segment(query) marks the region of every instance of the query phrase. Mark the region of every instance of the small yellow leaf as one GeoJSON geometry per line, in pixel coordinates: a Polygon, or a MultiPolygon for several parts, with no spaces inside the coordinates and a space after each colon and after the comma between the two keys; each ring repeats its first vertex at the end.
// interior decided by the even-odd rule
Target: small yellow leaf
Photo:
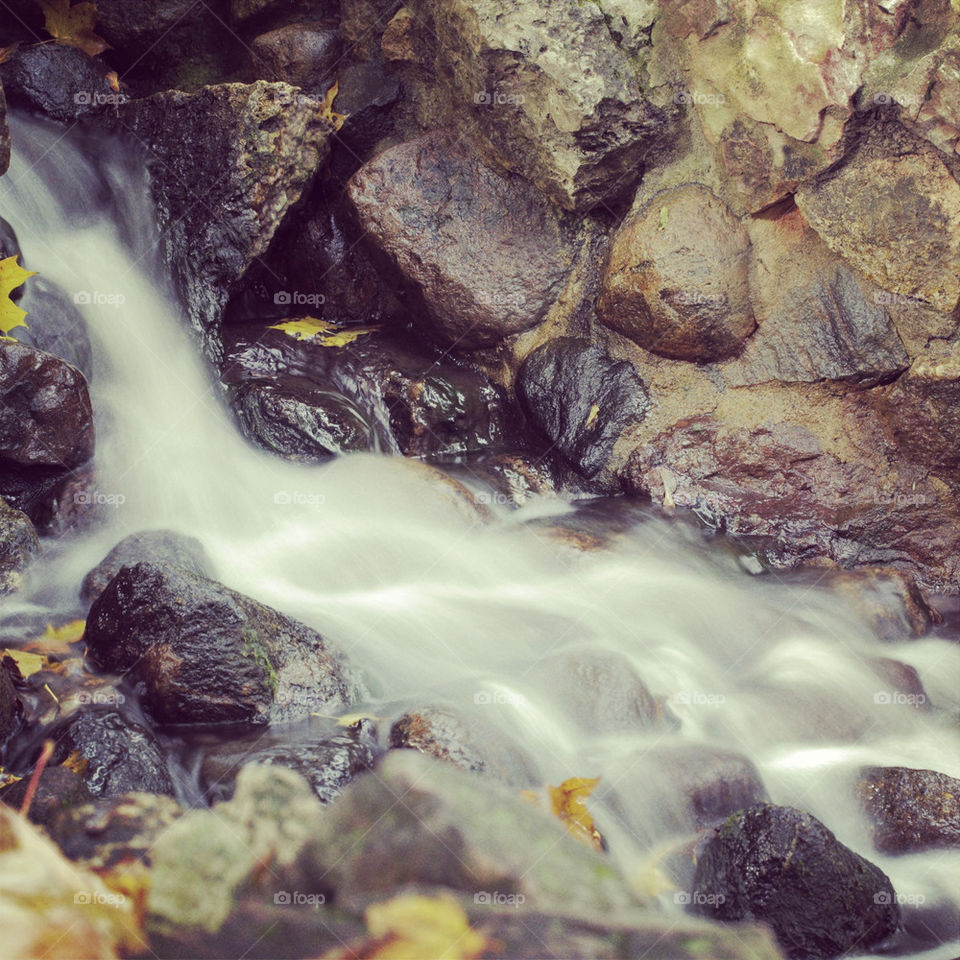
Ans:
{"type": "Polygon", "coordinates": [[[361,336],[376,331],[376,327],[363,327],[343,328],[324,320],[308,316],[303,318],[287,320],[269,328],[279,330],[299,340],[319,338],[317,342],[321,345],[327,347],[341,347],[353,342],[361,336]]]}
{"type": "Polygon", "coordinates": [[[73,751],[68,756],[60,765],[70,770],[79,776],[83,776],[86,772],[89,766],[89,760],[85,758],[77,751],[73,751]]]}
{"type": "Polygon", "coordinates": [[[589,428],[597,421],[600,411],[600,407],[595,402],[591,407],[588,417],[585,423],[585,428],[589,428]]]}
{"type": "Polygon", "coordinates": [[[46,664],[46,658],[40,655],[20,650],[4,649],[3,656],[11,658],[15,662],[22,677],[26,679],[45,668],[46,664]]]}
{"type": "Polygon", "coordinates": [[[44,634],[26,644],[25,649],[51,656],[55,655],[68,656],[75,653],[70,646],[82,638],[85,628],[85,620],[73,620],[56,627],[48,623],[44,634]]]}
{"type": "Polygon", "coordinates": [[[350,727],[364,720],[371,720],[375,722],[384,718],[370,714],[359,712],[342,715],[336,719],[337,726],[346,727],[350,727]]]}
{"type": "Polygon", "coordinates": [[[0,331],[5,335],[9,335],[10,331],[20,326],[27,326],[23,320],[28,314],[16,305],[8,296],[19,287],[30,277],[36,275],[36,271],[27,271],[17,263],[17,255],[0,260],[0,331]]]}
{"type": "Polygon", "coordinates": [[[112,90],[118,94],[120,91],[120,83],[117,71],[109,71],[105,76],[112,90]]]}
{"type": "Polygon", "coordinates": [[[566,779],[559,787],[548,786],[553,814],[564,822],[570,832],[579,839],[599,850],[604,850],[603,837],[597,829],[586,806],[586,801],[599,783],[599,778],[575,778],[566,779]]]}
{"type": "Polygon", "coordinates": [[[97,13],[96,3],[90,2],[81,2],[71,6],[71,0],[34,0],[43,10],[45,21],[45,29],[60,44],[77,47],[93,58],[111,47],[95,33],[94,29],[97,13]]]}
{"type": "Polygon", "coordinates": [[[377,960],[409,960],[413,958],[429,958],[433,960],[472,960],[483,953],[488,943],[487,938],[470,927],[468,917],[458,902],[449,896],[403,895],[382,903],[370,905],[364,914],[369,933],[380,942],[368,956],[377,960]]]}
{"type": "Polygon", "coordinates": [[[328,90],[321,105],[321,112],[324,117],[330,121],[333,126],[334,131],[340,130],[349,115],[336,113],[332,108],[332,104],[338,93],[338,80],[328,90]]]}

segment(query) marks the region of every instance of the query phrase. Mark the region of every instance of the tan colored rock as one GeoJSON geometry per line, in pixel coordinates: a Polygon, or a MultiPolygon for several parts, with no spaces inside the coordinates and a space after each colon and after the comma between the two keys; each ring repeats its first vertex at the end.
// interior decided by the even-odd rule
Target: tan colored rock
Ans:
{"type": "Polygon", "coordinates": [[[707,361],[724,359],[738,352],[756,326],[749,299],[748,278],[750,240],[746,230],[715,195],[701,184],[688,184],[659,194],[617,231],[604,273],[602,294],[597,309],[599,320],[654,353],[676,359],[707,361]]]}
{"type": "Polygon", "coordinates": [[[416,20],[408,8],[402,7],[393,17],[388,24],[381,39],[381,49],[385,60],[391,61],[418,63],[422,60],[419,50],[419,38],[416,20]]]}
{"type": "Polygon", "coordinates": [[[797,191],[796,202],[804,217],[829,246],[884,290],[906,297],[915,297],[942,311],[953,311],[960,298],[960,187],[935,149],[911,137],[898,124],[885,124],[872,131],[861,146],[835,175],[817,184],[804,185],[797,191]]]}

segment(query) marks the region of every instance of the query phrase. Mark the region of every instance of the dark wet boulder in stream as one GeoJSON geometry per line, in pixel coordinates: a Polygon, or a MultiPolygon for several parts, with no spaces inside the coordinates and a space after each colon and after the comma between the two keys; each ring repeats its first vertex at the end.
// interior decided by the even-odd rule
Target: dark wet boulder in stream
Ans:
{"type": "Polygon", "coordinates": [[[874,845],[877,850],[889,854],[904,854],[939,848],[960,848],[960,780],[932,770],[897,767],[865,767],[860,772],[857,783],[857,793],[863,810],[871,825],[874,845]]]}
{"type": "Polygon", "coordinates": [[[693,911],[722,921],[756,920],[770,925],[788,958],[832,958],[851,951],[862,952],[883,942],[897,930],[900,916],[896,895],[888,877],[879,868],[840,843],[827,827],[810,815],[794,808],[760,804],[733,815],[724,823],[700,855],[689,902],[693,911]]]}
{"type": "Polygon", "coordinates": [[[0,596],[18,589],[22,582],[23,572],[40,550],[40,544],[35,528],[26,514],[10,506],[0,497],[0,596]]]}
{"type": "Polygon", "coordinates": [[[629,362],[615,359],[600,344],[584,339],[561,337],[542,345],[526,357],[518,375],[517,392],[523,408],[535,426],[553,442],[561,454],[586,478],[594,476],[609,459],[622,431],[629,425],[642,421],[651,405],[645,385],[629,362]]]}
{"type": "MultiPolygon", "coordinates": [[[[41,276],[35,276],[25,285],[23,298],[20,305],[28,314],[27,328],[17,328],[17,338],[20,342],[60,358],[79,370],[87,380],[91,379],[93,371],[93,349],[85,320],[75,301],[64,289],[41,276]]],[[[78,302],[84,300],[84,291],[78,291],[74,296],[78,302]]]]}
{"type": "Polygon", "coordinates": [[[499,175],[483,166],[466,141],[452,131],[436,131],[381,153],[356,172],[347,189],[361,224],[377,247],[387,255],[422,302],[420,309],[412,308],[415,325],[437,341],[462,351],[493,345],[540,322],[560,291],[570,261],[559,218],[541,195],[520,177],[499,175]]]}
{"type": "Polygon", "coordinates": [[[93,660],[104,669],[122,673],[142,690],[144,705],[157,721],[174,724],[219,723],[261,724],[302,719],[312,712],[336,713],[362,695],[363,686],[340,652],[310,628],[217,582],[176,567],[148,562],[123,567],[89,610],[84,638],[93,660]]]}
{"type": "Polygon", "coordinates": [[[206,577],[214,577],[212,562],[203,545],[197,538],[171,530],[145,530],[129,535],[118,542],[99,564],[87,573],[81,585],[81,598],[88,604],[93,603],[123,567],[140,562],[167,564],[206,577]]]}
{"type": "MultiPolygon", "coordinates": [[[[54,766],[45,768],[38,780],[28,815],[32,822],[45,825],[63,812],[77,806],[88,803],[94,798],[81,776],[69,768],[62,766],[54,766]]],[[[26,797],[30,782],[30,777],[25,777],[0,789],[0,801],[14,809],[20,810],[26,797]]]]}

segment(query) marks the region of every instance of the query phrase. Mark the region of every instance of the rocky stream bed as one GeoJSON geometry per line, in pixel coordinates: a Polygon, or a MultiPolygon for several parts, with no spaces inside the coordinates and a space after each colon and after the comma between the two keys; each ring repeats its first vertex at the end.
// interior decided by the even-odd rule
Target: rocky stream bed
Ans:
{"type": "Polygon", "coordinates": [[[746,960],[960,956],[960,13],[956,0],[400,0],[0,0],[0,572],[0,956],[7,960],[131,957],[746,960]]]}

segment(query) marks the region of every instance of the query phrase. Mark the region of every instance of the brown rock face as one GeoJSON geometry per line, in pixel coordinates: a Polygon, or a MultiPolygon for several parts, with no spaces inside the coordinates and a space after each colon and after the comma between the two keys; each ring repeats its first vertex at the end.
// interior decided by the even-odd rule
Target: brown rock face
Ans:
{"type": "Polygon", "coordinates": [[[333,27],[318,23],[293,23],[257,36],[250,45],[253,66],[260,76],[271,81],[281,81],[305,88],[313,88],[327,80],[342,54],[338,35],[333,27]]]}
{"type": "Polygon", "coordinates": [[[441,342],[466,349],[488,346],[538,324],[559,292],[566,270],[565,246],[557,217],[536,190],[518,177],[497,175],[482,165],[467,143],[449,131],[437,131],[388,150],[369,162],[352,179],[347,189],[362,224],[378,247],[391,259],[422,298],[424,312],[420,320],[428,334],[441,342]]]}
{"type": "Polygon", "coordinates": [[[873,825],[873,841],[877,850],[891,854],[903,854],[941,847],[960,847],[960,780],[935,771],[893,767],[868,767],[861,770],[857,791],[863,810],[873,825]]]}
{"type": "Polygon", "coordinates": [[[899,124],[885,124],[872,131],[858,150],[835,175],[819,183],[801,186],[795,199],[806,220],[831,247],[882,288],[905,297],[915,297],[943,311],[953,311],[960,298],[960,187],[936,150],[909,136],[899,124]]]}
{"type": "Polygon", "coordinates": [[[699,184],[688,184],[658,194],[616,233],[605,270],[598,314],[601,321],[652,352],[670,358],[697,361],[716,361],[735,355],[756,327],[748,292],[750,238],[742,225],[710,190],[699,184]]]}

